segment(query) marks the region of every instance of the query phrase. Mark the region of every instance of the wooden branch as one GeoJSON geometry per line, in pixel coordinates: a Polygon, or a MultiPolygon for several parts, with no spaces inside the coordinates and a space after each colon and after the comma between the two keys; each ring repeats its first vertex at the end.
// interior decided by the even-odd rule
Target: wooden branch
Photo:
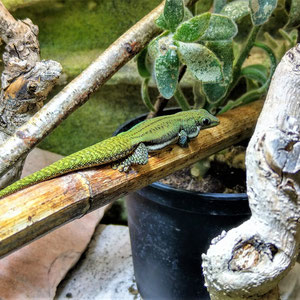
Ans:
{"type": "MultiPolygon", "coordinates": [[[[154,23],[163,10],[164,2],[132,27],[126,32],[107,49],[87,68],[50,101],[33,117],[26,124],[19,128],[17,132],[0,147],[0,176],[9,170],[21,157],[25,155],[50,132],[78,107],[86,102],[90,94],[100,87],[127,62],[146,46],[151,39],[161,31],[154,23]]],[[[198,1],[193,0],[184,0],[188,6],[198,1]]]]}
{"type": "Polygon", "coordinates": [[[175,145],[169,147],[150,158],[147,165],[134,167],[134,170],[127,174],[120,173],[109,166],[105,166],[84,171],[76,172],[35,185],[5,198],[0,200],[0,256],[7,254],[38,237],[63,224],[81,216],[116,199],[130,192],[141,188],[168,175],[181,168],[246,138],[251,135],[262,105],[261,100],[228,112],[220,116],[221,124],[216,127],[202,131],[197,138],[191,142],[188,149],[183,149],[175,145]]]}
{"type": "Polygon", "coordinates": [[[263,299],[263,295],[272,290],[276,291],[279,280],[286,275],[295,262],[299,252],[300,238],[300,103],[300,44],[287,52],[278,66],[274,74],[265,103],[254,133],[247,149],[246,161],[247,173],[247,189],[252,216],[247,222],[215,239],[209,249],[207,255],[203,255],[203,270],[210,293],[211,299],[233,300],[252,299],[263,299]]]}

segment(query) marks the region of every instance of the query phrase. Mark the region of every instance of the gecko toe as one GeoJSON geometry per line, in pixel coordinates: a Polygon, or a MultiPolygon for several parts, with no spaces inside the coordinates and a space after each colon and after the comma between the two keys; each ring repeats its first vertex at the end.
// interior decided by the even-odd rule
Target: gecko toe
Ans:
{"type": "Polygon", "coordinates": [[[115,162],[116,163],[112,163],[111,166],[111,168],[114,170],[118,169],[118,168],[120,164],[115,162]]]}
{"type": "Polygon", "coordinates": [[[130,171],[130,166],[125,166],[123,170],[126,174],[127,173],[130,171]]]}

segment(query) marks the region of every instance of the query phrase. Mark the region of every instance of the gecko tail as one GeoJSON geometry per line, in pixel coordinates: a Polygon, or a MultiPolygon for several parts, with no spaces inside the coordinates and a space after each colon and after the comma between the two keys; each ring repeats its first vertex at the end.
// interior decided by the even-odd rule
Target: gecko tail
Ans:
{"type": "Polygon", "coordinates": [[[49,177],[45,176],[45,174],[43,173],[39,173],[44,171],[44,169],[41,170],[35,173],[29,175],[13,183],[0,191],[0,199],[7,196],[12,194],[27,187],[31,186],[44,180],[50,179],[54,177],[55,176],[49,177]]]}
{"type": "Polygon", "coordinates": [[[133,147],[128,140],[123,138],[121,139],[116,136],[103,141],[65,157],[44,168],[21,179],[1,190],[0,191],[0,199],[11,194],[40,182],[66,174],[76,170],[83,169],[108,163],[126,156],[133,147]]]}
{"type": "Polygon", "coordinates": [[[81,166],[81,162],[79,161],[78,157],[72,157],[68,156],[68,157],[63,158],[44,168],[21,179],[8,186],[0,191],[0,199],[13,193],[33,185],[37,183],[57,177],[61,175],[69,173],[78,169],[81,169],[89,167],[89,165],[85,166],[81,166]]]}

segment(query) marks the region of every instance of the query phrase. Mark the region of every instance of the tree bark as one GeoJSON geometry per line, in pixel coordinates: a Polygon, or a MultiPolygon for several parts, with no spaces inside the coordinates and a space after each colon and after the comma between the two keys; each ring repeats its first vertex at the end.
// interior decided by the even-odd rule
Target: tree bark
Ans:
{"type": "MultiPolygon", "coordinates": [[[[29,120],[42,106],[44,101],[61,73],[61,68],[60,64],[52,60],[40,61],[40,54],[39,45],[37,37],[38,33],[38,28],[28,19],[21,21],[13,18],[0,1],[0,38],[4,41],[6,45],[3,57],[4,68],[1,78],[0,107],[0,144],[4,144],[7,139],[16,132],[17,128],[29,120]]],[[[20,175],[25,155],[23,155],[16,165],[0,178],[0,187],[6,186],[20,177],[20,175]]],[[[5,157],[4,164],[9,165],[9,160],[10,154],[5,157]]],[[[8,147],[7,151],[11,153],[15,150],[8,147]]]]}
{"type": "MultiPolygon", "coordinates": [[[[246,161],[247,175],[247,191],[252,214],[251,218],[240,226],[227,232],[223,232],[220,236],[213,240],[207,254],[203,254],[203,269],[208,289],[212,299],[228,299],[232,300],[243,299],[263,299],[272,293],[276,293],[278,283],[287,273],[294,264],[299,253],[300,231],[300,172],[300,138],[299,134],[300,124],[300,44],[287,52],[278,65],[273,77],[265,103],[254,133],[247,149],[246,161]]],[[[273,294],[272,299],[277,299],[273,294]]]]}

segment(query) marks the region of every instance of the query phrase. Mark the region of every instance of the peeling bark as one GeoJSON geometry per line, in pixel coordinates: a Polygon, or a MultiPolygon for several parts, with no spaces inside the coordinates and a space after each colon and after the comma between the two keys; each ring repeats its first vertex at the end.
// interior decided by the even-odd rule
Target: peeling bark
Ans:
{"type": "MultiPolygon", "coordinates": [[[[37,37],[39,28],[28,19],[21,21],[13,18],[0,1],[0,37],[6,45],[3,56],[4,70],[1,76],[0,109],[0,144],[2,144],[22,125],[26,122],[43,106],[43,102],[54,85],[61,72],[61,68],[60,64],[52,60],[44,61],[40,61],[40,54],[39,45],[37,37]]],[[[7,185],[19,178],[25,156],[24,154],[14,167],[1,177],[0,182],[0,187],[7,185]]],[[[8,151],[13,152],[13,149],[7,149],[8,151]]],[[[9,154],[6,158],[9,160],[9,154]]],[[[5,163],[8,165],[9,161],[5,163]]]]}
{"type": "MultiPolygon", "coordinates": [[[[251,218],[240,226],[224,233],[213,241],[206,255],[203,253],[203,270],[208,288],[212,299],[265,299],[267,293],[275,293],[280,279],[285,276],[295,262],[299,253],[300,229],[300,134],[300,43],[297,46],[287,52],[278,66],[273,77],[265,103],[254,133],[247,149],[246,161],[247,173],[247,191],[252,214],[251,218]]],[[[273,299],[279,299],[273,294],[273,299]]]]}

